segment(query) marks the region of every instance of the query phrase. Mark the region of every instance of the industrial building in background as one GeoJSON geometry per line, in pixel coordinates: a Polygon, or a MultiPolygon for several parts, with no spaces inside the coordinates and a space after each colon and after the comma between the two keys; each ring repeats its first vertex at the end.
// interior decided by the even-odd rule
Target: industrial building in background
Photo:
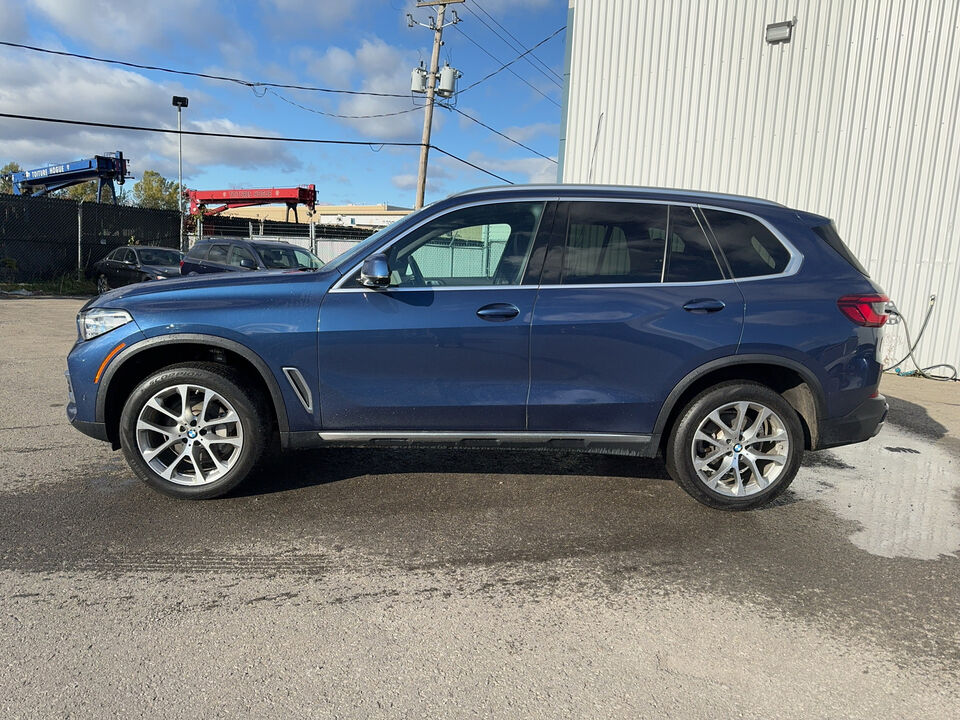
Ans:
{"type": "MultiPolygon", "coordinates": [[[[844,240],[896,303],[916,340],[933,295],[937,298],[916,354],[922,366],[943,362],[960,365],[960,129],[960,3],[955,0],[874,0],[870,2],[735,0],[686,0],[682,2],[570,0],[558,179],[568,183],[604,183],[674,187],[759,196],[833,218],[844,240]]],[[[889,327],[883,355],[888,364],[905,356],[908,345],[902,324],[889,327]]]]}
{"type": "MultiPolygon", "coordinates": [[[[381,203],[372,205],[316,205],[312,213],[308,213],[304,220],[321,225],[366,228],[382,228],[409,214],[411,209],[381,203]]],[[[259,221],[284,221],[289,219],[285,208],[276,206],[263,206],[228,209],[223,211],[222,215],[227,217],[242,218],[259,221]]]]}

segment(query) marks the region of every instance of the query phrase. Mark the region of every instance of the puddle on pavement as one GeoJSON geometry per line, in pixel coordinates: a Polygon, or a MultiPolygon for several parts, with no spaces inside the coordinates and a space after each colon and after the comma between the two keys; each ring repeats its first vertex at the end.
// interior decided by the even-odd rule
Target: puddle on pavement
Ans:
{"type": "Polygon", "coordinates": [[[821,501],[843,519],[857,522],[861,527],[848,538],[854,545],[872,554],[888,558],[901,557],[928,560],[955,555],[960,549],[960,459],[925,439],[888,424],[876,438],[865,443],[809,454],[791,489],[804,499],[821,501]]]}

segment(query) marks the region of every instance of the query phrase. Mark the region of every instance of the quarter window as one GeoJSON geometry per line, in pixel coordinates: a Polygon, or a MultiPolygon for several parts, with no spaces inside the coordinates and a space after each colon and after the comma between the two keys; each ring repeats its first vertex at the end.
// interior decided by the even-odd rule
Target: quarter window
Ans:
{"type": "MultiPolygon", "coordinates": [[[[391,287],[520,285],[544,206],[543,202],[516,202],[483,205],[456,210],[433,220],[403,238],[387,250],[388,266],[391,272],[391,287]]],[[[360,286],[356,277],[353,286],[360,286]]]]}
{"type": "Polygon", "coordinates": [[[790,259],[789,252],[767,227],[754,218],[745,215],[706,209],[702,211],[735,277],[742,278],[777,274],[785,271],[790,259]]]}

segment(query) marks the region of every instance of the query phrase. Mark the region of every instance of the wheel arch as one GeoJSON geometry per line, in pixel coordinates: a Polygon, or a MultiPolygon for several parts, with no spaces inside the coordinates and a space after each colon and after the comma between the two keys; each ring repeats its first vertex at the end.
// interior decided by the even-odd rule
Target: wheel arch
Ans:
{"type": "Polygon", "coordinates": [[[238,342],[217,336],[194,333],[182,333],[148,338],[123,350],[107,368],[101,380],[96,405],[96,420],[105,424],[109,440],[117,448],[119,443],[118,426],[124,398],[143,378],[162,367],[186,360],[211,360],[233,366],[245,374],[269,400],[274,413],[275,426],[284,437],[289,429],[284,399],[277,380],[267,364],[259,355],[238,342]]]}
{"type": "Polygon", "coordinates": [[[826,404],[822,385],[814,373],[808,368],[800,363],[787,358],[760,354],[747,354],[717,359],[700,366],[689,373],[674,387],[662,406],[654,428],[654,436],[660,439],[660,445],[664,444],[680,412],[693,397],[709,387],[726,380],[747,380],[761,383],[780,393],[789,404],[796,410],[802,425],[807,449],[816,449],[820,443],[819,430],[820,419],[826,416],[826,404]]]}

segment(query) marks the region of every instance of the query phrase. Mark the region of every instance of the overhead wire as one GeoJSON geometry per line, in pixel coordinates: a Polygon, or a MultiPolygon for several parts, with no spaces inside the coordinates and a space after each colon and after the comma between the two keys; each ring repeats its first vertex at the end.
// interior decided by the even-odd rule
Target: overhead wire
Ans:
{"type": "Polygon", "coordinates": [[[395,116],[417,111],[422,110],[425,106],[417,106],[397,111],[373,114],[355,115],[334,113],[303,105],[283,95],[272,88],[266,88],[265,91],[275,96],[284,102],[308,112],[328,117],[343,119],[369,119],[395,116]]]}
{"type": "MultiPolygon", "coordinates": [[[[502,65],[503,61],[488,50],[480,43],[475,40],[458,26],[460,25],[456,23],[453,27],[466,39],[478,48],[496,62],[502,65]]],[[[509,72],[526,84],[545,99],[552,103],[557,107],[561,107],[561,105],[528,80],[508,66],[509,72]]]]}
{"type": "Polygon", "coordinates": [[[440,106],[450,109],[499,136],[521,147],[534,154],[555,164],[557,164],[558,161],[540,152],[494,128],[482,121],[455,107],[451,106],[442,105],[440,106]]]}
{"type": "MultiPolygon", "coordinates": [[[[344,140],[277,136],[175,129],[99,122],[60,118],[55,118],[0,112],[0,118],[4,118],[49,123],[165,134],[263,141],[350,146],[368,146],[372,149],[374,145],[397,147],[421,147],[424,143],[416,142],[365,140],[344,140]]],[[[461,163],[508,184],[515,184],[511,181],[464,158],[429,143],[428,147],[461,163]]]]}
{"type": "Polygon", "coordinates": [[[279,83],[264,81],[254,81],[228,76],[169,68],[161,66],[142,64],[46,48],[7,41],[0,41],[0,45],[20,49],[60,56],[163,73],[194,77],[211,80],[228,82],[251,88],[271,88],[308,91],[323,93],[383,97],[409,97],[405,94],[326,88],[326,87],[279,83]]]}
{"type": "MultiPolygon", "coordinates": [[[[470,3],[475,6],[494,23],[511,37],[513,42],[504,37],[502,34],[488,24],[482,17],[472,10],[469,6],[465,6],[482,24],[509,47],[515,51],[520,51],[528,49],[525,44],[521,41],[499,22],[475,0],[470,3]]],[[[542,62],[535,54],[531,53],[530,55],[524,58],[526,62],[552,82],[557,85],[562,87],[562,78],[556,73],[542,62]],[[546,69],[546,71],[532,61],[536,60],[546,69]],[[551,73],[554,77],[550,77],[551,73]]]]}
{"type": "Polygon", "coordinates": [[[522,53],[512,60],[504,64],[499,68],[490,73],[459,91],[458,95],[471,89],[491,78],[512,65],[533,51],[558,35],[567,28],[565,24],[559,28],[550,35],[539,42],[531,48],[522,53]]]}

